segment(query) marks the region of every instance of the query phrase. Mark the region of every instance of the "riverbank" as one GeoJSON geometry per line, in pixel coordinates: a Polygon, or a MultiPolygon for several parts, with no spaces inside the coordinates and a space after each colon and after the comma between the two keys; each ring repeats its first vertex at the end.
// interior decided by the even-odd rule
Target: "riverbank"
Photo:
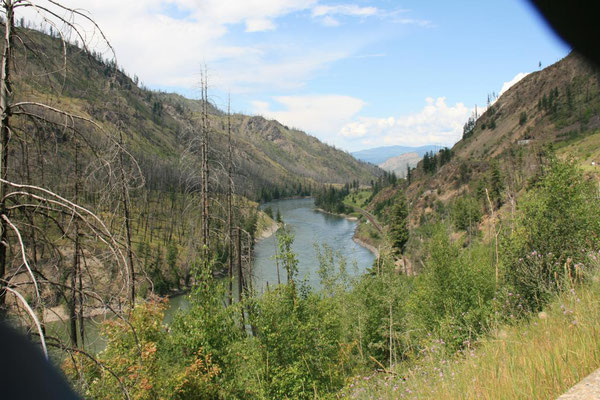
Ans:
{"type": "Polygon", "coordinates": [[[353,241],[356,243],[372,252],[375,256],[376,258],[380,258],[380,253],[378,249],[362,240],[356,236],[356,232],[354,237],[353,235],[353,241]]]}
{"type": "Polygon", "coordinates": [[[331,215],[342,217],[348,220],[353,221],[358,221],[358,219],[357,217],[346,214],[340,213],[336,213],[330,212],[320,208],[314,208],[316,211],[331,215]]]}
{"type": "Polygon", "coordinates": [[[271,236],[276,233],[279,229],[281,224],[277,223],[279,222],[273,221],[271,225],[261,230],[261,232],[256,236],[255,241],[256,242],[267,238],[271,236]]]}
{"type": "MultiPolygon", "coordinates": [[[[43,319],[45,323],[50,323],[61,322],[66,323],[70,319],[67,309],[62,305],[53,307],[45,308],[43,312],[43,319]]],[[[108,308],[104,307],[94,307],[90,308],[87,308],[84,313],[84,318],[87,319],[104,315],[108,314],[110,312],[108,308]]]]}
{"type": "MultiPolygon", "coordinates": [[[[379,250],[373,245],[367,242],[367,239],[360,236],[359,230],[360,222],[356,227],[352,240],[359,245],[365,248],[375,255],[376,258],[379,258],[380,254],[379,250]]],[[[315,208],[316,211],[331,215],[342,217],[350,221],[358,221],[359,218],[345,214],[333,213],[320,208],[315,208]]]]}

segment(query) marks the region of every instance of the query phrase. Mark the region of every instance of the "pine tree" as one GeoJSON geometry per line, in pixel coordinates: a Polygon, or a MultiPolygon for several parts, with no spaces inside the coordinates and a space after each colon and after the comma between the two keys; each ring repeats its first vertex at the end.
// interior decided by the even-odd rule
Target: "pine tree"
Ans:
{"type": "Polygon", "coordinates": [[[403,193],[400,193],[397,197],[392,208],[391,212],[390,237],[395,254],[400,256],[404,251],[405,247],[409,237],[408,220],[408,209],[406,199],[403,193]]]}

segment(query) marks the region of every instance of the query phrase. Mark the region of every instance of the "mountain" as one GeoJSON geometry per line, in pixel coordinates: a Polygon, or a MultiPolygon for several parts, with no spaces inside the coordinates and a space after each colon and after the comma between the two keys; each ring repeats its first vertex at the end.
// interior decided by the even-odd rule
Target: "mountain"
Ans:
{"type": "MultiPolygon", "coordinates": [[[[544,69],[529,74],[499,97],[477,120],[471,119],[465,126],[463,137],[448,152],[442,151],[434,157],[427,157],[419,163],[411,177],[411,182],[405,189],[410,205],[411,225],[416,226],[432,217],[441,210],[450,210],[456,198],[467,195],[476,197],[482,206],[486,203],[485,189],[499,183],[497,203],[506,207],[523,193],[541,171],[551,151],[560,157],[574,159],[589,173],[595,173],[600,159],[600,74],[597,69],[577,53],[572,52],[567,57],[544,69]]],[[[372,210],[383,209],[399,188],[389,188],[377,194],[368,208],[372,210]]]]}
{"type": "MultiPolygon", "coordinates": [[[[20,79],[16,81],[18,92],[34,97],[47,99],[58,108],[66,108],[72,113],[86,116],[96,121],[107,131],[115,131],[118,124],[123,132],[125,145],[138,160],[149,188],[165,190],[184,180],[182,158],[194,159],[198,152],[193,143],[198,137],[202,101],[189,99],[176,94],[148,90],[121,71],[114,76],[114,65],[97,54],[92,54],[72,45],[66,45],[66,74],[48,74],[43,71],[64,70],[60,40],[33,30],[24,29],[29,40],[27,50],[17,44],[17,51],[25,66],[18,70],[20,79]],[[44,54],[43,61],[29,55],[35,49],[44,54]]],[[[257,116],[234,114],[230,118],[234,146],[235,178],[237,191],[259,201],[265,191],[291,195],[305,187],[328,183],[345,183],[356,179],[365,184],[383,173],[378,168],[357,160],[347,153],[321,142],[316,138],[298,130],[289,128],[276,121],[257,116]]],[[[227,156],[227,134],[228,118],[226,113],[211,104],[209,108],[210,142],[209,157],[215,178],[215,186],[226,181],[223,161],[227,156]]]]}
{"type": "Polygon", "coordinates": [[[423,157],[413,151],[409,153],[405,153],[401,155],[392,157],[388,159],[382,163],[377,166],[386,171],[395,173],[398,177],[402,178],[406,177],[408,167],[414,168],[423,157]]]}
{"type": "Polygon", "coordinates": [[[416,147],[404,146],[386,146],[374,148],[353,152],[351,154],[357,159],[377,165],[383,163],[390,158],[393,157],[408,153],[416,153],[421,157],[423,157],[425,153],[439,150],[440,146],[432,145],[425,146],[416,147]]]}
{"type": "MultiPolygon", "coordinates": [[[[384,173],[378,167],[357,160],[349,154],[322,143],[316,138],[272,120],[240,114],[228,115],[214,105],[173,94],[149,90],[100,55],[61,41],[58,37],[18,26],[10,63],[10,131],[3,159],[6,181],[37,191],[35,195],[10,189],[15,212],[11,214],[11,221],[21,228],[36,271],[63,283],[69,272],[63,273],[64,259],[75,253],[73,264],[84,258],[95,266],[80,284],[94,288],[94,292],[125,295],[124,282],[131,285],[130,293],[144,296],[152,290],[162,295],[189,285],[200,259],[210,263],[211,273],[227,273],[231,251],[229,223],[238,229],[237,254],[246,258],[262,228],[272,228],[273,221],[258,210],[256,202],[289,196],[308,195],[324,184],[356,182],[367,184],[384,173]],[[207,143],[203,143],[200,126],[204,117],[208,120],[207,143]],[[114,249],[127,242],[128,262],[114,249]],[[231,134],[232,180],[229,179],[229,130],[231,134]],[[95,225],[99,220],[87,221],[88,214],[102,218],[101,230],[95,225]],[[78,204],[90,213],[83,216],[73,204],[78,204]],[[201,158],[205,148],[208,155],[206,164],[201,158]],[[233,185],[233,196],[228,196],[230,181],[233,185]],[[82,220],[70,223],[76,214],[82,220]],[[113,260],[103,254],[114,254],[113,260]]],[[[8,247],[11,260],[0,265],[0,280],[22,268],[13,254],[18,254],[19,240],[11,234],[8,247]]],[[[43,300],[47,307],[57,306],[65,287],[48,283],[43,300]]]]}
{"type": "Polygon", "coordinates": [[[544,69],[528,75],[507,91],[475,121],[466,125],[462,139],[454,145],[444,164],[439,156],[432,162],[436,167],[425,171],[425,161],[421,162],[407,191],[408,196],[413,202],[412,218],[414,223],[433,211],[436,201],[449,206],[456,197],[469,193],[474,196],[480,196],[481,190],[492,187],[495,175],[500,177],[502,190],[497,200],[499,204],[508,204],[521,193],[540,171],[550,152],[555,152],[558,156],[574,158],[588,170],[600,157],[600,72],[577,53],[572,52],[567,57],[544,69]]]}

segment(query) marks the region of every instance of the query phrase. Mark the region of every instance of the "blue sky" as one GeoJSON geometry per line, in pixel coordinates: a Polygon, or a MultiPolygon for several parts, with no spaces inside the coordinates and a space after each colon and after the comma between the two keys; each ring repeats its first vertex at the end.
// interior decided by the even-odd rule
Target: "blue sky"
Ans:
{"type": "Polygon", "coordinates": [[[211,99],[223,109],[230,92],[234,111],[265,116],[306,131],[328,143],[349,151],[391,144],[416,145],[430,144],[451,145],[460,137],[462,126],[476,105],[483,107],[489,93],[498,92],[516,77],[537,70],[539,61],[544,67],[567,55],[570,49],[554,35],[527,2],[520,0],[485,1],[237,0],[139,0],[128,2],[117,0],[69,0],[67,4],[87,9],[96,19],[116,49],[118,61],[130,75],[136,74],[150,88],[179,92],[189,97],[198,97],[199,72],[205,62],[209,71],[211,99]]]}

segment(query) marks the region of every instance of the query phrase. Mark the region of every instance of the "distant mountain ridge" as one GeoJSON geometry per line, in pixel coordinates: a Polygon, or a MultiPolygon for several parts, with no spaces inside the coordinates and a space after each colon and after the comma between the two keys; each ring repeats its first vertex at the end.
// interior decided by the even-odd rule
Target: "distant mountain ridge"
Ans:
{"type": "Polygon", "coordinates": [[[429,145],[416,147],[395,145],[396,146],[385,146],[352,152],[352,155],[359,160],[371,163],[377,165],[384,163],[388,159],[408,153],[415,153],[419,155],[419,157],[423,157],[426,152],[439,150],[442,147],[435,145],[429,145]]]}
{"type": "Polygon", "coordinates": [[[397,156],[392,157],[388,159],[384,162],[377,165],[381,168],[386,171],[395,173],[397,177],[401,178],[405,178],[407,174],[407,167],[414,168],[422,158],[418,153],[414,152],[410,152],[397,156]]]}

